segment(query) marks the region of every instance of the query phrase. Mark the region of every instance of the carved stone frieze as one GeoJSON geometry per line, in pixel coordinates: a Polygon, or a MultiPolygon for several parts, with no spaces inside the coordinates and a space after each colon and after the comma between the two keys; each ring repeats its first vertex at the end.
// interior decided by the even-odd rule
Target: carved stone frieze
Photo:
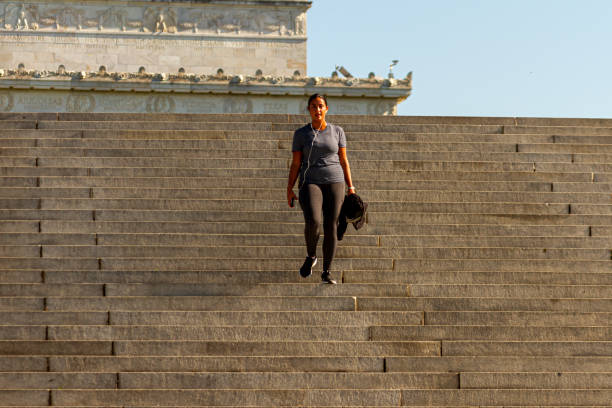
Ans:
{"type": "Polygon", "coordinates": [[[51,2],[10,2],[4,6],[0,5],[0,13],[1,29],[11,31],[23,31],[34,30],[56,32],[80,31],[167,34],[186,35],[196,33],[207,35],[302,36],[306,36],[306,10],[291,8],[260,7],[235,5],[231,7],[214,5],[195,5],[191,3],[171,7],[126,5],[105,5],[101,3],[81,4],[83,3],[51,2]]]}
{"type": "MultiPolygon", "coordinates": [[[[215,74],[190,74],[180,71],[174,74],[146,72],[143,66],[139,72],[108,72],[103,65],[96,72],[74,71],[66,71],[64,65],[60,65],[56,71],[38,70],[28,70],[23,67],[13,70],[1,70],[0,79],[19,79],[23,80],[32,79],[60,79],[73,80],[123,82],[127,81],[161,83],[197,83],[201,84],[210,83],[218,84],[222,83],[234,86],[255,86],[259,85],[266,86],[316,86],[332,88],[344,88],[357,87],[361,89],[368,88],[381,88],[398,89],[410,91],[412,87],[412,72],[409,73],[405,79],[397,79],[391,80],[374,77],[368,79],[329,77],[331,78],[292,76],[288,77],[282,76],[265,76],[259,72],[251,76],[225,74],[221,71],[215,74]]],[[[386,111],[387,107],[377,107],[376,110],[381,112],[386,111]]]]}

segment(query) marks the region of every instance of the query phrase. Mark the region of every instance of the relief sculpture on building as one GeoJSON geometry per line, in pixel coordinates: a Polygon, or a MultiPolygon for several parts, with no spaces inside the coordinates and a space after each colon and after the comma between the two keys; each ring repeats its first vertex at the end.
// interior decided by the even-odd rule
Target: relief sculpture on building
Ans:
{"type": "Polygon", "coordinates": [[[124,32],[157,34],[161,33],[185,35],[196,33],[217,35],[306,36],[305,11],[236,7],[229,9],[216,6],[196,7],[140,7],[128,5],[118,5],[106,6],[99,4],[86,5],[82,4],[68,6],[60,1],[56,3],[25,3],[15,2],[9,3],[0,10],[3,14],[0,18],[3,23],[0,28],[10,31],[26,30],[57,31],[91,31],[124,32]]]}

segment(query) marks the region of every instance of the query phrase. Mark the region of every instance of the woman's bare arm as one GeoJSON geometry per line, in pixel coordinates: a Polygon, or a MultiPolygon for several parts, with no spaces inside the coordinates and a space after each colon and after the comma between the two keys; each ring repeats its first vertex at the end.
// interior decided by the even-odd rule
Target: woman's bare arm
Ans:
{"type": "Polygon", "coordinates": [[[343,170],[345,181],[348,188],[349,188],[348,193],[349,195],[355,193],[355,189],[350,189],[350,187],[353,187],[351,172],[350,167],[347,156],[346,149],[345,147],[341,147],[338,152],[339,156],[340,164],[343,170]]]}
{"type": "Polygon", "coordinates": [[[288,180],[287,191],[287,200],[290,207],[292,199],[297,199],[297,197],[293,191],[293,188],[298,177],[302,159],[302,151],[293,151],[292,154],[292,161],[290,167],[288,180]]]}

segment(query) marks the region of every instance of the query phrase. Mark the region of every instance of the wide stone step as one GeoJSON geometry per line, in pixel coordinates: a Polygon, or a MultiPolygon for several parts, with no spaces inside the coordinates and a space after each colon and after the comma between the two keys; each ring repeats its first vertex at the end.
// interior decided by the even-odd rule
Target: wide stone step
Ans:
{"type": "Polygon", "coordinates": [[[600,298],[612,298],[612,286],[592,285],[536,285],[526,284],[520,285],[516,284],[510,285],[467,285],[453,284],[443,285],[439,284],[435,285],[415,285],[409,285],[410,296],[419,297],[443,297],[454,298],[458,297],[505,298],[537,299],[542,298],[578,298],[582,299],[591,298],[595,299],[600,298]]]}
{"type": "MultiPolygon", "coordinates": [[[[106,139],[77,138],[59,139],[44,138],[40,139],[12,139],[4,138],[0,139],[0,147],[7,147],[71,148],[92,149],[181,149],[206,150],[211,151],[233,149],[238,151],[255,150],[281,151],[286,154],[290,152],[292,147],[292,139],[270,140],[262,140],[258,137],[247,139],[106,139]]],[[[541,145],[541,152],[553,152],[557,150],[566,154],[569,149],[562,150],[560,146],[574,146],[572,145],[561,145],[555,150],[556,145],[552,143],[534,144],[521,144],[505,142],[459,142],[451,143],[424,141],[393,141],[377,140],[376,142],[368,141],[350,141],[350,152],[361,151],[391,151],[420,152],[445,151],[510,152],[517,152],[517,146],[525,146],[525,151],[538,153],[537,147],[541,145]]],[[[587,145],[581,144],[578,152],[591,153],[606,153],[606,145],[602,145],[603,149],[597,151],[597,145],[587,145]]]]}
{"type": "MultiPolygon", "coordinates": [[[[5,199],[7,209],[78,210],[90,210],[90,216],[95,210],[96,220],[109,221],[117,221],[117,217],[112,219],[98,218],[108,214],[103,210],[127,210],[123,213],[115,212],[114,215],[124,215],[131,210],[154,210],[158,215],[165,210],[184,213],[197,212],[207,214],[199,221],[262,221],[272,213],[276,213],[278,222],[296,222],[304,217],[298,208],[290,209],[284,198],[280,198],[280,194],[264,193],[260,194],[278,199],[247,199],[237,189],[230,192],[233,197],[217,199],[212,192],[203,191],[191,194],[191,198],[172,199],[169,192],[159,194],[169,198],[139,197],[126,198],[112,197],[88,199],[82,198],[5,199]],[[210,215],[222,213],[222,218],[214,218],[210,215]]],[[[572,197],[535,197],[536,202],[527,203],[517,202],[504,202],[502,195],[509,199],[520,200],[519,193],[497,193],[498,202],[478,202],[478,197],[469,197],[469,193],[449,193],[457,199],[464,198],[462,202],[453,201],[453,197],[433,193],[429,194],[431,200],[438,198],[443,201],[418,200],[419,195],[428,195],[427,192],[405,193],[399,192],[393,197],[387,197],[394,201],[372,201],[364,193],[361,198],[369,204],[368,217],[369,223],[375,224],[404,221],[415,217],[410,213],[441,214],[457,213],[462,214],[505,214],[508,218],[514,214],[547,216],[552,215],[612,215],[609,211],[612,205],[604,203],[592,205],[568,203],[572,197]],[[552,198],[561,202],[553,203],[545,202],[547,198],[552,198]],[[414,201],[405,201],[411,194],[414,201]]],[[[606,193],[599,196],[585,197],[582,199],[605,202],[606,193]]],[[[495,193],[481,193],[488,195],[493,201],[496,197],[495,193]]],[[[172,216],[163,219],[167,221],[173,220],[172,216]]],[[[173,219],[179,218],[181,214],[176,214],[173,219]]],[[[156,220],[154,215],[149,221],[156,220]]],[[[126,190],[125,195],[131,194],[126,190]]],[[[8,218],[14,220],[20,218],[8,218]]]]}
{"type": "Polygon", "coordinates": [[[582,372],[578,373],[461,373],[461,389],[538,389],[542,390],[547,389],[583,389],[600,390],[612,388],[612,373],[597,373],[582,372]]]}
{"type": "Polygon", "coordinates": [[[467,341],[442,341],[442,353],[446,356],[565,356],[569,357],[574,356],[594,356],[609,357],[612,350],[612,342],[608,341],[508,341],[480,341],[471,340],[467,341]]]}
{"type": "MultiPolygon", "coordinates": [[[[35,147],[6,147],[0,150],[0,155],[45,158],[44,165],[56,167],[76,163],[83,163],[82,158],[110,158],[123,159],[123,163],[129,163],[129,167],[134,167],[147,158],[150,164],[152,158],[162,158],[170,161],[161,163],[170,163],[172,159],[182,158],[189,159],[204,159],[218,165],[214,167],[220,167],[220,158],[231,162],[241,159],[255,168],[264,167],[263,160],[272,161],[267,167],[278,168],[284,168],[283,164],[290,160],[291,156],[289,150],[255,150],[217,149],[213,150],[205,149],[160,149],[150,148],[134,149],[120,148],[106,149],[35,147]],[[53,160],[58,158],[65,159],[63,164],[53,160]]],[[[439,161],[487,161],[527,163],[542,162],[565,163],[610,163],[609,155],[601,154],[535,153],[516,152],[512,148],[502,152],[474,151],[386,151],[350,150],[349,157],[351,163],[355,162],[359,168],[360,161],[402,160],[439,161]]],[[[235,168],[240,166],[232,163],[235,168]]]]}
{"type": "MultiPolygon", "coordinates": [[[[167,178],[173,179],[166,182],[179,181],[174,179],[183,179],[188,180],[194,178],[232,180],[248,179],[249,182],[269,183],[286,181],[287,169],[209,168],[199,169],[195,168],[147,167],[72,168],[32,167],[1,167],[0,176],[13,179],[20,183],[59,183],[62,179],[68,183],[77,180],[101,182],[106,179],[113,179],[114,184],[125,178],[144,179],[133,181],[144,183],[153,180],[163,181],[167,178]]],[[[420,181],[495,182],[552,183],[556,182],[589,183],[610,183],[609,173],[539,172],[528,171],[516,172],[484,171],[459,171],[455,172],[445,171],[369,170],[353,169],[352,173],[356,180],[360,180],[359,184],[360,188],[371,188],[381,182],[404,181],[416,182],[420,181]]]]}
{"type": "Polygon", "coordinates": [[[540,311],[559,312],[563,311],[588,312],[608,312],[612,304],[612,299],[608,298],[602,299],[580,299],[576,298],[568,299],[551,298],[535,299],[505,298],[475,298],[463,297],[455,298],[435,297],[419,298],[378,298],[361,297],[357,298],[358,310],[367,311],[414,311],[418,310],[431,311],[540,311]]]}
{"type": "Polygon", "coordinates": [[[518,148],[518,152],[531,153],[541,153],[545,152],[554,153],[570,153],[574,154],[591,153],[608,154],[612,153],[612,145],[608,144],[588,144],[582,143],[578,144],[562,143],[546,143],[544,144],[517,144],[518,148]]]}
{"type": "Polygon", "coordinates": [[[75,311],[79,310],[86,311],[141,311],[146,310],[169,311],[203,311],[207,310],[214,311],[348,311],[357,311],[356,297],[346,296],[294,296],[290,297],[274,296],[200,296],[196,297],[182,296],[177,297],[160,296],[156,297],[48,297],[46,301],[47,311],[75,311]]]}
{"type": "Polygon", "coordinates": [[[294,357],[306,356],[319,357],[327,356],[348,357],[362,356],[367,357],[392,355],[397,356],[440,356],[441,350],[441,343],[436,341],[432,342],[379,342],[369,341],[361,342],[357,341],[349,342],[318,341],[310,342],[293,341],[285,342],[247,342],[165,341],[113,341],[115,355],[120,356],[259,356],[294,357]]]}
{"type": "Polygon", "coordinates": [[[0,285],[0,296],[25,296],[29,297],[44,296],[103,296],[104,292],[104,287],[100,284],[51,284],[47,283],[37,284],[10,284],[4,283],[0,285]]]}
{"type": "MultiPolygon", "coordinates": [[[[323,390],[336,389],[340,390],[359,389],[457,389],[459,384],[459,374],[427,373],[415,374],[407,373],[236,373],[119,373],[119,383],[121,388],[132,389],[150,389],[154,390],[171,389],[257,389],[261,390],[270,389],[316,389],[323,390]]],[[[601,381],[606,377],[601,372],[597,378],[601,381]]],[[[472,377],[470,381],[477,382],[478,378],[472,377]]]]}
{"type": "Polygon", "coordinates": [[[11,372],[9,373],[0,373],[0,389],[20,389],[24,390],[28,389],[32,390],[49,389],[116,389],[116,375],[111,373],[33,373],[11,372]]]}
{"type": "MultiPolygon", "coordinates": [[[[62,260],[58,258],[2,258],[0,262],[0,269],[14,269],[61,270],[70,271],[75,269],[120,271],[125,270],[182,270],[239,271],[244,270],[257,271],[297,269],[304,259],[229,259],[199,258],[91,258],[69,259],[62,260]]],[[[531,259],[527,262],[523,259],[465,259],[453,260],[419,259],[415,260],[383,258],[367,258],[357,259],[341,258],[334,261],[334,269],[339,271],[356,270],[373,270],[379,273],[392,270],[400,272],[407,272],[416,270],[438,272],[442,271],[501,272],[569,272],[580,270],[586,270],[592,273],[609,273],[612,269],[610,261],[531,259]]]]}
{"type": "MultiPolygon", "coordinates": [[[[382,273],[378,270],[338,271],[338,278],[342,277],[341,281],[345,283],[366,283],[431,284],[521,284],[572,285],[612,285],[612,275],[608,273],[552,272],[499,272],[494,270],[486,272],[456,271],[421,271],[382,273]]],[[[93,271],[44,270],[45,283],[130,283],[223,284],[299,283],[306,282],[297,273],[296,267],[287,270],[237,271],[228,270],[194,271],[169,270],[143,271],[134,270],[106,271],[99,270],[93,271]]],[[[14,283],[21,282],[42,283],[42,271],[4,270],[0,276],[7,275],[4,281],[14,283]]]]}
{"type": "MultiPolygon", "coordinates": [[[[159,284],[109,284],[105,285],[105,296],[240,296],[378,296],[382,297],[391,296],[395,297],[402,296],[408,296],[410,290],[409,286],[398,284],[357,284],[335,285],[305,284],[257,284],[253,285],[245,284],[205,284],[199,285],[191,283],[187,284],[171,284],[167,283],[159,284]]],[[[604,289],[596,293],[607,293],[604,289]]],[[[24,288],[29,285],[20,285],[24,288]]],[[[612,287],[605,290],[609,292],[612,287]]]]}
{"type": "Polygon", "coordinates": [[[485,326],[490,328],[500,326],[538,327],[571,326],[578,327],[601,326],[612,326],[612,313],[606,312],[593,313],[589,312],[580,313],[572,312],[506,312],[502,311],[492,312],[450,312],[428,311],[424,313],[424,323],[427,325],[446,325],[451,327],[466,326],[485,326]]]}
{"type": "Polygon", "coordinates": [[[437,260],[433,259],[423,260],[397,259],[394,265],[394,271],[417,271],[415,270],[436,272],[447,271],[469,271],[473,272],[482,271],[511,272],[574,272],[580,270],[591,272],[603,272],[607,273],[612,272],[612,263],[609,261],[561,261],[552,259],[548,260],[541,260],[533,259],[528,262],[517,260],[437,260]]]}
{"type": "MultiPolygon", "coordinates": [[[[221,198],[236,201],[244,201],[246,195],[252,200],[284,200],[285,189],[229,188],[124,188],[90,188],[85,187],[75,188],[27,188],[5,187],[0,189],[0,193],[3,197],[12,198],[31,198],[48,197],[83,198],[87,197],[99,199],[109,198],[170,199],[206,199],[213,200],[221,198]]],[[[408,201],[418,203],[426,202],[463,203],[467,202],[480,203],[539,203],[606,204],[612,206],[609,194],[603,193],[575,193],[488,191],[440,191],[418,190],[381,190],[365,191],[360,194],[364,200],[369,200],[373,206],[372,211],[384,211],[384,205],[393,206],[387,201],[408,201]]]]}
{"type": "MultiPolygon", "coordinates": [[[[219,177],[197,178],[151,178],[72,177],[9,178],[0,178],[0,187],[37,187],[37,183],[44,188],[54,187],[63,188],[93,187],[110,188],[141,188],[188,189],[217,188],[221,185],[226,188],[257,189],[276,189],[285,182],[286,178],[227,178],[219,177]]],[[[610,191],[612,185],[605,183],[555,183],[540,181],[463,181],[429,180],[425,181],[399,180],[376,181],[362,180],[359,184],[359,188],[367,191],[384,190],[405,190],[498,191],[563,192],[601,192],[610,191]]]]}
{"type": "Polygon", "coordinates": [[[111,311],[109,315],[109,323],[115,325],[180,325],[203,326],[272,326],[280,324],[287,326],[368,326],[376,323],[393,325],[400,324],[410,324],[419,325],[423,323],[423,312],[366,312],[344,311],[340,313],[316,312],[312,311],[304,312],[205,312],[198,311],[180,312],[171,312],[165,311],[157,312],[137,311],[133,312],[119,311],[111,311]]]}
{"type": "MultiPolygon", "coordinates": [[[[0,246],[0,255],[6,256],[29,257],[57,258],[102,258],[106,259],[119,258],[179,258],[248,259],[253,258],[260,259],[269,258],[273,259],[298,258],[306,253],[303,245],[263,246],[161,246],[157,245],[127,246],[98,245],[48,246],[0,246]]],[[[337,254],[337,258],[359,258],[430,259],[542,259],[567,260],[611,260],[611,252],[610,248],[595,249],[551,248],[474,248],[384,247],[339,246],[337,254]]]]}
{"type": "Polygon", "coordinates": [[[93,355],[104,355],[108,356],[112,355],[112,350],[113,344],[109,341],[51,341],[47,340],[33,341],[0,341],[0,355],[5,356],[35,356],[68,355],[82,356],[93,355]]]}
{"type": "Polygon", "coordinates": [[[25,311],[19,312],[0,312],[0,319],[3,325],[103,325],[108,323],[109,316],[108,312],[73,312],[25,311]]]}
{"type": "Polygon", "coordinates": [[[294,406],[323,407],[342,407],[351,405],[384,407],[397,406],[401,398],[401,391],[394,390],[266,390],[125,390],[107,391],[51,390],[51,397],[55,404],[73,406],[132,406],[139,407],[146,406],[181,407],[206,406],[224,406],[228,407],[241,406],[264,407],[294,406]]]}
{"type": "MultiPolygon", "coordinates": [[[[149,357],[145,356],[120,357],[116,356],[49,356],[49,370],[55,372],[205,372],[384,372],[441,373],[464,372],[552,372],[601,372],[608,373],[612,357],[539,357],[525,356],[511,357],[499,356],[453,357],[442,356],[426,357],[339,357],[332,356],[316,357],[276,357],[272,356],[256,357],[192,356],[183,357],[177,356],[168,357],[160,356],[149,357]]],[[[4,364],[8,371],[15,371],[15,367],[32,367],[31,371],[47,371],[47,362],[45,357],[0,357],[0,364],[4,364]]]]}
{"type": "MultiPolygon", "coordinates": [[[[2,121],[3,126],[8,129],[32,129],[37,126],[37,129],[74,129],[151,130],[220,130],[229,131],[233,130],[283,131],[294,131],[300,126],[293,123],[273,123],[266,121],[262,118],[254,118],[259,121],[239,122],[206,122],[184,121],[53,121],[40,120],[36,122],[32,121],[2,121]]],[[[387,132],[422,133],[471,133],[502,134],[504,129],[502,126],[490,125],[420,124],[393,124],[351,123],[335,122],[347,132],[387,132]]],[[[539,131],[539,128],[515,127],[510,127],[510,131],[505,133],[526,133],[557,134],[556,128],[542,127],[543,131],[539,131]],[[532,132],[527,132],[526,129],[536,129],[532,132]]],[[[604,135],[610,134],[605,132],[606,128],[600,128],[604,135]]],[[[591,133],[596,136],[600,133],[591,133]]],[[[582,134],[578,132],[574,134],[582,134]]]]}
{"type": "MultiPolygon", "coordinates": [[[[324,339],[328,341],[370,341],[370,331],[368,327],[334,326],[280,326],[258,327],[245,326],[241,327],[160,326],[48,326],[48,339],[53,340],[122,340],[139,341],[164,340],[169,341],[179,339],[183,341],[317,341],[324,339]]],[[[25,326],[19,333],[16,328],[13,336],[2,335],[8,339],[44,339],[45,327],[41,327],[42,337],[33,330],[40,326],[25,326]]],[[[582,339],[597,340],[605,340],[603,334],[594,329],[582,335],[582,339]]],[[[563,340],[575,340],[575,336],[567,335],[563,340]]],[[[391,340],[383,337],[379,336],[380,340],[391,340]]],[[[10,327],[21,328],[21,326],[8,326],[10,327]]]]}
{"type": "MultiPolygon", "coordinates": [[[[332,356],[314,357],[279,357],[271,356],[259,357],[191,356],[182,357],[178,356],[167,357],[159,356],[150,357],[142,356],[121,357],[115,356],[99,357],[85,356],[49,356],[49,370],[55,372],[128,372],[269,372],[330,372],[334,373],[369,372],[384,372],[384,357],[336,357],[332,356]]],[[[47,362],[45,358],[30,362],[33,357],[22,358],[18,357],[0,357],[0,365],[5,358],[11,359],[4,364],[8,368],[13,369],[21,364],[20,359],[27,359],[23,366],[31,365],[34,371],[47,371],[47,362]]],[[[592,365],[591,370],[598,368],[592,365]]]]}
{"type": "MultiPolygon", "coordinates": [[[[549,173],[528,171],[516,172],[484,171],[461,172],[444,171],[372,170],[351,169],[352,174],[360,183],[360,190],[364,182],[372,183],[379,181],[412,180],[416,181],[433,180],[472,181],[502,181],[547,182],[611,182],[605,179],[610,174],[606,173],[553,172],[549,173]]],[[[91,168],[91,177],[115,177],[119,178],[132,177],[182,177],[186,178],[203,177],[232,179],[241,178],[263,179],[268,178],[286,179],[288,173],[287,169],[274,169],[208,168],[204,169],[192,168],[145,168],[91,168]]],[[[20,176],[21,174],[10,168],[1,168],[0,174],[6,173],[7,176],[20,176]]],[[[29,176],[26,170],[31,171],[32,168],[19,168],[24,170],[23,176],[29,176]]],[[[51,172],[63,170],[50,168],[49,176],[56,176],[51,172]]],[[[45,169],[38,168],[38,172],[31,175],[41,175],[45,169]]],[[[81,169],[83,177],[87,175],[87,169],[81,169]]],[[[71,174],[58,174],[58,176],[71,176],[71,174]]],[[[64,169],[67,171],[76,169],[64,169]]]]}
{"type": "MultiPolygon", "coordinates": [[[[216,327],[212,326],[140,326],[136,325],[122,326],[48,326],[48,340],[162,340],[233,341],[317,341],[321,339],[328,341],[426,341],[453,340],[532,341],[608,341],[612,332],[612,326],[586,327],[525,327],[503,326],[494,327],[484,326],[377,326],[285,326],[281,325],[253,327],[249,326],[216,327]]],[[[6,326],[6,333],[2,333],[2,340],[45,340],[45,326],[6,326]]]]}
{"type": "MultiPolygon", "coordinates": [[[[563,157],[563,162],[533,160],[538,157],[525,157],[516,153],[512,155],[511,160],[498,162],[492,157],[485,159],[471,159],[450,161],[441,157],[430,159],[424,153],[420,153],[418,157],[412,159],[394,160],[360,160],[350,159],[352,168],[359,169],[363,171],[371,170],[434,171],[461,171],[465,172],[478,171],[545,172],[584,173],[612,173],[612,164],[604,163],[583,163],[571,162],[569,157],[563,157]],[[523,157],[530,160],[522,162],[516,160],[523,157]]],[[[231,160],[229,165],[227,159],[219,158],[142,157],[26,157],[13,161],[8,157],[6,163],[0,155],[0,163],[3,167],[10,166],[35,167],[37,162],[40,167],[109,168],[127,168],[142,167],[146,168],[211,169],[227,168],[238,169],[283,169],[288,172],[290,156],[285,159],[259,158],[252,158],[248,160],[231,160]]]]}
{"type": "MultiPolygon", "coordinates": [[[[116,236],[133,235],[136,240],[140,236],[159,235],[162,243],[166,236],[182,235],[195,236],[213,234],[238,235],[247,234],[278,235],[298,232],[304,224],[298,218],[293,222],[279,222],[272,224],[267,221],[251,221],[248,225],[241,221],[209,221],[166,221],[160,219],[148,221],[46,221],[0,221],[0,228],[4,227],[8,233],[34,234],[40,225],[43,234],[77,234],[86,232],[90,234],[99,233],[99,238],[103,236],[109,243],[116,236]]],[[[461,224],[467,218],[457,215],[456,219],[446,216],[442,224],[436,224],[434,219],[420,219],[413,217],[412,222],[425,222],[421,224],[412,224],[408,232],[412,234],[410,239],[419,239],[428,240],[423,242],[434,242],[440,239],[435,236],[456,236],[455,241],[471,242],[474,236],[483,238],[483,242],[492,242],[496,239],[513,241],[517,237],[524,236],[534,241],[550,239],[552,243],[565,238],[576,244],[588,237],[593,238],[593,243],[598,243],[602,237],[610,236],[605,226],[589,228],[589,224],[565,225],[530,225],[486,224],[486,216],[482,215],[483,225],[461,224]],[[452,221],[457,221],[457,224],[444,224],[452,221]]],[[[346,242],[361,242],[362,236],[368,243],[373,235],[381,235],[381,240],[387,236],[387,245],[395,239],[398,228],[408,228],[410,219],[394,224],[367,224],[366,228],[358,231],[349,228],[345,236],[346,242]]]]}
{"type": "Polygon", "coordinates": [[[46,338],[45,332],[46,330],[45,326],[22,326],[6,325],[2,324],[0,332],[0,340],[45,340],[46,338]]]}
{"type": "MultiPolygon", "coordinates": [[[[575,357],[553,356],[552,357],[523,355],[524,356],[463,356],[423,357],[385,357],[386,368],[387,372],[453,372],[468,373],[472,372],[481,373],[495,373],[529,372],[544,373],[601,372],[608,373],[612,357],[595,356],[575,357]]],[[[51,359],[73,359],[79,357],[54,357],[51,359]]],[[[91,357],[91,359],[109,359],[106,357],[91,357]]]]}
{"type": "Polygon", "coordinates": [[[554,406],[558,407],[581,406],[606,406],[612,398],[612,390],[582,390],[578,389],[558,390],[521,390],[475,389],[471,390],[402,390],[402,406],[456,407],[465,406],[533,406],[554,406]]]}
{"type": "MultiPolygon", "coordinates": [[[[612,332],[612,326],[592,327],[526,327],[504,326],[493,327],[487,326],[464,326],[371,326],[369,329],[370,341],[422,341],[445,340],[468,340],[472,341],[481,340],[504,341],[608,341],[612,332]]],[[[94,337],[82,339],[89,340],[94,337]]],[[[73,339],[67,337],[64,339],[73,339]]],[[[74,339],[78,339],[75,335],[74,339]]]]}
{"type": "MultiPolygon", "coordinates": [[[[239,246],[258,245],[281,246],[286,245],[290,246],[304,244],[304,234],[267,234],[255,232],[251,233],[217,234],[207,234],[163,233],[159,233],[143,234],[129,233],[121,234],[91,233],[87,234],[63,232],[53,233],[1,233],[0,238],[0,245],[48,245],[52,246],[63,245],[105,245],[158,245],[197,246],[239,246]]],[[[378,236],[372,235],[347,235],[342,245],[373,247],[380,246],[378,236]]],[[[564,239],[563,242],[580,246],[590,243],[593,248],[599,239],[590,240],[585,239],[568,240],[564,239]]],[[[90,225],[83,223],[83,230],[101,230],[95,225],[90,225]]],[[[294,227],[291,223],[291,229],[285,230],[289,232],[294,227]]],[[[561,247],[569,247],[560,243],[561,247]]]]}

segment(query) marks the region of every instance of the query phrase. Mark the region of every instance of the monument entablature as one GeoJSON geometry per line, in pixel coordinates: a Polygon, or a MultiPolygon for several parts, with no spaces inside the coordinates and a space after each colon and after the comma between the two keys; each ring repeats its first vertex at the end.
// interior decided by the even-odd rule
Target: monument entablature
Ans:
{"type": "Polygon", "coordinates": [[[61,65],[56,71],[26,70],[24,65],[15,70],[0,70],[0,112],[20,112],[25,111],[48,112],[82,112],[187,113],[306,113],[306,96],[316,92],[328,95],[333,112],[337,114],[396,114],[396,104],[409,96],[412,84],[411,74],[401,80],[372,77],[366,79],[333,77],[327,78],[301,76],[297,73],[291,77],[258,75],[226,75],[221,69],[215,74],[206,75],[186,73],[182,71],[174,74],[148,72],[143,67],[139,72],[131,73],[109,72],[103,66],[96,72],[68,71],[61,65]]]}

